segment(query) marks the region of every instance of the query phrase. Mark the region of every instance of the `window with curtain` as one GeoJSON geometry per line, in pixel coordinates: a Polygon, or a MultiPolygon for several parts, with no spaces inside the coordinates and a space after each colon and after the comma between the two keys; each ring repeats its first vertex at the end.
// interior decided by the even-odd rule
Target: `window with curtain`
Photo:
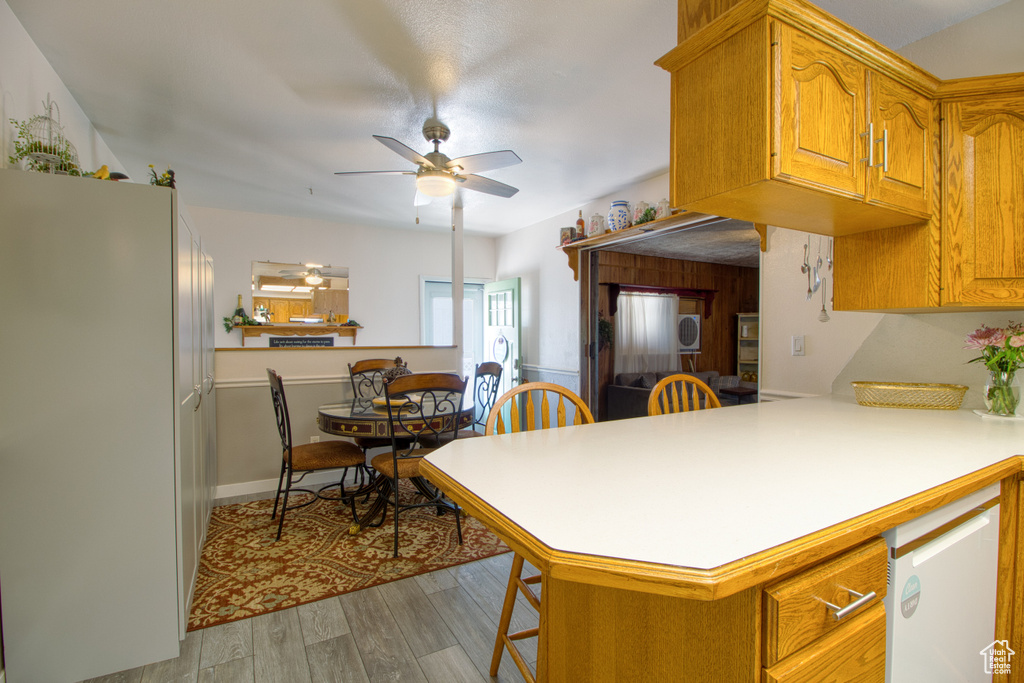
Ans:
{"type": "Polygon", "coordinates": [[[679,303],[678,296],[665,294],[631,293],[623,292],[618,295],[615,322],[614,365],[616,373],[649,372],[674,372],[682,370],[676,336],[676,326],[679,303]]]}

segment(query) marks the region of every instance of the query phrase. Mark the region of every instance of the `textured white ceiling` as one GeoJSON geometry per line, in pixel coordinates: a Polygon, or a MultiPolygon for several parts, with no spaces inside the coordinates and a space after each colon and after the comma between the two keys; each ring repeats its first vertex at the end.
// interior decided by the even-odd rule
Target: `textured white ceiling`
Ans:
{"type": "MultiPolygon", "coordinates": [[[[521,228],[666,171],[669,163],[669,76],[652,63],[676,44],[676,0],[261,0],[180,0],[157,2],[130,0],[7,0],[17,16],[133,179],[144,183],[149,164],[174,168],[186,202],[195,205],[395,227],[414,228],[413,179],[407,176],[336,177],[334,171],[413,169],[412,165],[371,138],[372,133],[396,138],[423,154],[431,149],[420,133],[425,118],[436,116],[452,128],[451,139],[440,149],[451,157],[512,148],[523,160],[523,164],[482,174],[521,189],[511,200],[464,192],[466,231],[499,235],[521,228]]],[[[827,0],[822,6],[894,47],[910,42],[996,4],[1001,0],[827,0]]],[[[450,211],[443,200],[420,210],[421,229],[447,227],[450,211]]]]}

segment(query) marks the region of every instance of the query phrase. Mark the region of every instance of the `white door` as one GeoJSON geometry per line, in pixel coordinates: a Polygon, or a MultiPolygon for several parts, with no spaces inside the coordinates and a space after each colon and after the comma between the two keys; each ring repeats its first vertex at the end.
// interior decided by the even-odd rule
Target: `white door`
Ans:
{"type": "Polygon", "coordinates": [[[484,348],[484,360],[499,362],[503,367],[499,395],[522,382],[521,371],[521,303],[520,278],[513,278],[485,285],[484,348]]]}

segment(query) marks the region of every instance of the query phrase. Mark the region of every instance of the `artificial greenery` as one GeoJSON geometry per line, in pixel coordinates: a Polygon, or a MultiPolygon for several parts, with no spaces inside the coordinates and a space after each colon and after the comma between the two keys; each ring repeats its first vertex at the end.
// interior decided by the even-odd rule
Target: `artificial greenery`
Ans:
{"type": "MultiPolygon", "coordinates": [[[[242,320],[239,326],[258,326],[263,325],[263,323],[251,318],[247,315],[242,315],[242,320]]],[[[226,331],[230,333],[235,326],[233,322],[233,317],[224,317],[223,320],[226,331]]]]}
{"type": "Polygon", "coordinates": [[[635,226],[644,223],[649,222],[654,220],[656,216],[656,209],[653,207],[649,207],[643,211],[643,212],[633,224],[635,226]]]}
{"type": "Polygon", "coordinates": [[[598,334],[599,346],[603,348],[605,345],[612,346],[614,339],[614,330],[613,323],[600,315],[598,323],[598,334]]]}
{"type": "Polygon", "coordinates": [[[164,186],[174,188],[175,186],[175,176],[174,171],[169,168],[159,175],[156,172],[153,164],[149,164],[150,172],[150,177],[149,184],[157,186],[164,186]]]}
{"type": "Polygon", "coordinates": [[[58,144],[50,145],[35,139],[29,130],[32,119],[20,122],[12,118],[10,122],[17,130],[18,136],[14,141],[15,153],[7,158],[12,165],[18,165],[22,160],[26,160],[26,169],[46,173],[58,171],[74,176],[81,176],[82,172],[77,164],[71,144],[66,138],[60,137],[58,144]],[[48,161],[32,158],[32,154],[46,154],[56,157],[60,160],[55,164],[48,161]]]}

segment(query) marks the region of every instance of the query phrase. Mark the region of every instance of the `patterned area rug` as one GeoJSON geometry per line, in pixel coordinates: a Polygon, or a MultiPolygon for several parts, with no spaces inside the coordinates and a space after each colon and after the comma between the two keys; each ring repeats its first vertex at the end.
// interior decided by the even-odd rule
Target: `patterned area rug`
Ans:
{"type": "MultiPolygon", "coordinates": [[[[458,545],[454,521],[450,513],[439,517],[433,507],[403,512],[399,521],[399,558],[393,558],[393,519],[390,513],[382,527],[364,529],[357,536],[350,535],[351,511],[337,502],[320,500],[309,506],[288,512],[281,540],[276,543],[277,521],[271,519],[273,499],[216,507],[212,513],[207,539],[203,548],[188,629],[195,630],[287,608],[435,570],[493,556],[510,550],[475,518],[462,517],[463,546],[458,545]]],[[[416,492],[404,482],[400,491],[404,502],[416,492]]]]}

